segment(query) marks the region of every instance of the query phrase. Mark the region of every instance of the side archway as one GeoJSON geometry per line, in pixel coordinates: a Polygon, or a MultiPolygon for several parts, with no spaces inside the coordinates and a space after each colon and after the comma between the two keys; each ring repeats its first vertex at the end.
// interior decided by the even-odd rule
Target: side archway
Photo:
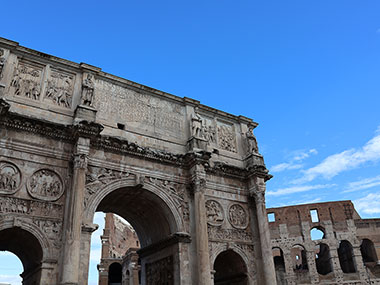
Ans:
{"type": "Polygon", "coordinates": [[[228,250],[221,252],[216,258],[214,264],[214,284],[223,285],[231,284],[238,285],[244,285],[248,284],[248,277],[247,268],[246,264],[243,259],[239,254],[229,248],[228,250]]]}
{"type": "Polygon", "coordinates": [[[42,247],[39,241],[33,234],[26,230],[19,227],[8,227],[0,230],[0,251],[8,251],[13,253],[20,259],[23,266],[23,272],[21,275],[24,285],[40,284],[42,274],[42,270],[41,266],[44,259],[44,252],[42,247]]]}

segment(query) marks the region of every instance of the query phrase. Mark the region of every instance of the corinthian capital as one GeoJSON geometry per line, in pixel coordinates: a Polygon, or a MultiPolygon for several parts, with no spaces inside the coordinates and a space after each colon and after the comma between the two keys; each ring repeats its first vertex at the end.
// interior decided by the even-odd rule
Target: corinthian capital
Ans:
{"type": "Polygon", "coordinates": [[[251,197],[255,198],[256,202],[261,202],[265,203],[265,195],[266,187],[264,179],[259,177],[253,177],[255,178],[251,179],[249,193],[251,197]]]}
{"type": "Polygon", "coordinates": [[[74,167],[74,169],[87,169],[88,159],[86,154],[76,154],[78,155],[74,155],[73,161],[74,167]]]}

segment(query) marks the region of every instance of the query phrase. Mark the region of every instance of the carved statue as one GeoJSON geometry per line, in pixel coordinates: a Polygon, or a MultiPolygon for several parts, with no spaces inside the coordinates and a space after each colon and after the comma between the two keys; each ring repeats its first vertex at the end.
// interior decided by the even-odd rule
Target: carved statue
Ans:
{"type": "Polygon", "coordinates": [[[248,128],[248,130],[246,133],[246,137],[248,149],[248,150],[249,153],[253,153],[252,152],[257,154],[259,153],[257,141],[255,136],[253,133],[254,126],[252,125],[251,124],[248,128]]]}
{"type": "Polygon", "coordinates": [[[19,188],[21,179],[21,175],[19,171],[13,164],[7,163],[2,162],[1,164],[0,162],[0,192],[12,194],[10,193],[13,193],[19,188]]]}
{"type": "Polygon", "coordinates": [[[194,111],[194,115],[193,113],[191,117],[192,125],[192,134],[194,137],[201,138],[202,136],[202,128],[203,122],[201,117],[198,112],[198,107],[196,107],[194,111]]]}
{"type": "Polygon", "coordinates": [[[92,106],[93,102],[94,90],[95,85],[94,81],[94,77],[93,75],[88,73],[83,81],[82,86],[82,104],[88,106],[92,106]]]}
{"type": "Polygon", "coordinates": [[[5,63],[5,58],[3,57],[4,55],[4,50],[2,49],[0,49],[0,80],[2,77],[2,73],[5,63]]]}

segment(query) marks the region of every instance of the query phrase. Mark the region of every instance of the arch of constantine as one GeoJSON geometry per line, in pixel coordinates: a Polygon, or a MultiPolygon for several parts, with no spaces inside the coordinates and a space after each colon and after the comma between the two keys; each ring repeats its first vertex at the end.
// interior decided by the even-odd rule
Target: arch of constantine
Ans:
{"type": "Polygon", "coordinates": [[[141,284],[277,284],[265,204],[265,183],[271,177],[259,152],[253,130],[258,125],[249,118],[229,114],[203,105],[197,100],[182,98],[103,72],[99,68],[83,63],[79,64],[26,48],[15,42],[0,38],[0,250],[9,250],[19,257],[24,267],[23,284],[87,284],[91,234],[98,227],[93,222],[94,213],[98,211],[117,214],[129,221],[137,233],[141,248],[137,251],[141,264],[141,284]]]}

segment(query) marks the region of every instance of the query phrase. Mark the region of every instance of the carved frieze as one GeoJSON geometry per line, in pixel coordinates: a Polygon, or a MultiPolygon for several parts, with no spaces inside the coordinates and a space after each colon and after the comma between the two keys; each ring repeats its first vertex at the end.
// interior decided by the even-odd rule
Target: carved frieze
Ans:
{"type": "Polygon", "coordinates": [[[248,225],[248,216],[246,210],[239,204],[233,204],[229,207],[228,214],[228,218],[232,226],[239,229],[245,229],[248,225]]]}
{"type": "Polygon", "coordinates": [[[47,201],[55,201],[59,199],[63,195],[64,189],[64,185],[62,180],[58,174],[51,170],[47,169],[40,169],[33,174],[27,181],[27,189],[29,194],[34,198],[47,201]]]}
{"type": "Polygon", "coordinates": [[[62,221],[56,220],[37,219],[33,219],[33,223],[38,226],[41,230],[49,239],[53,241],[54,246],[58,248],[61,247],[62,233],[62,228],[63,224],[62,221]]]}
{"type": "Polygon", "coordinates": [[[13,194],[20,188],[21,182],[21,177],[22,179],[21,173],[17,166],[12,163],[3,161],[0,161],[0,193],[3,194],[13,194]]]}
{"type": "Polygon", "coordinates": [[[74,83],[74,76],[54,69],[52,69],[51,72],[50,77],[48,80],[47,86],[45,94],[44,99],[58,106],[66,108],[71,108],[72,104],[73,89],[74,83]]]}
{"type": "Polygon", "coordinates": [[[209,239],[213,240],[228,241],[243,241],[247,242],[252,241],[252,234],[245,230],[235,229],[224,229],[222,228],[209,225],[208,228],[208,233],[209,239]]]}
{"type": "Polygon", "coordinates": [[[218,126],[218,144],[221,149],[226,150],[232,152],[237,152],[236,143],[236,137],[234,129],[235,128],[231,125],[223,124],[218,126]]]}
{"type": "Polygon", "coordinates": [[[56,218],[62,218],[63,212],[63,207],[61,204],[57,204],[48,202],[36,201],[22,199],[10,197],[0,197],[0,214],[27,214],[31,216],[47,217],[56,218]]]}
{"type": "Polygon", "coordinates": [[[32,64],[24,62],[20,62],[16,68],[15,67],[13,78],[10,85],[11,91],[14,95],[34,100],[38,101],[40,98],[41,89],[42,71],[42,67],[32,65],[32,64]]]}
{"type": "Polygon", "coordinates": [[[154,262],[146,264],[146,284],[149,285],[155,285],[159,284],[172,285],[174,284],[174,274],[173,257],[169,256],[154,262]]]}
{"type": "Polygon", "coordinates": [[[216,226],[220,226],[223,223],[224,219],[224,212],[222,207],[220,203],[214,200],[207,200],[205,204],[206,208],[206,212],[208,224],[216,226]]]}

